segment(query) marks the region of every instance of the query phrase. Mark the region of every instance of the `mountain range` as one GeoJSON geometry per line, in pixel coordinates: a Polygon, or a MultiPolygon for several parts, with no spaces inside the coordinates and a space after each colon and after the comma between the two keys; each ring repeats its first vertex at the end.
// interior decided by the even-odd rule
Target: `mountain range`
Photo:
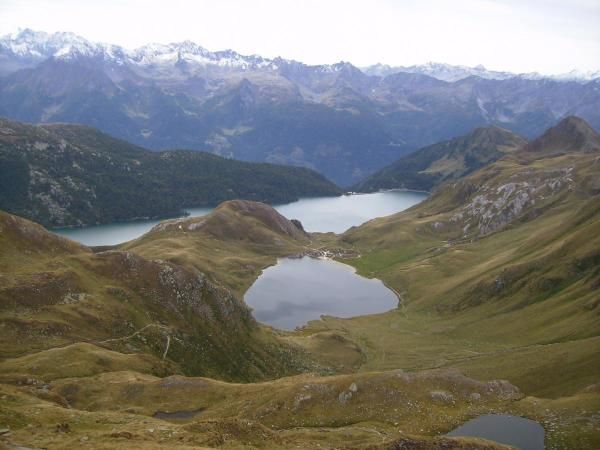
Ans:
{"type": "Polygon", "coordinates": [[[190,41],[163,45],[154,43],[131,51],[115,45],[94,43],[70,33],[47,33],[24,30],[0,39],[0,115],[26,122],[74,122],[93,126],[112,135],[150,149],[183,148],[202,150],[235,159],[297,165],[315,169],[340,185],[349,186],[415,149],[464,134],[477,127],[497,125],[530,139],[568,115],[579,115],[596,128],[600,127],[600,81],[595,74],[546,77],[533,74],[518,75],[440,64],[394,68],[379,66],[362,70],[347,62],[325,65],[308,65],[292,60],[241,55],[231,50],[212,52],[190,41]]]}
{"type": "MultiPolygon", "coordinates": [[[[296,61],[280,58],[265,58],[258,55],[242,55],[232,50],[212,52],[191,41],[186,41],[168,44],[151,43],[132,50],[117,45],[93,42],[69,32],[47,33],[25,29],[3,36],[0,40],[4,62],[0,73],[8,74],[21,68],[31,67],[48,58],[70,59],[79,56],[95,56],[122,64],[129,64],[139,66],[163,66],[167,71],[169,65],[177,63],[195,63],[204,67],[237,68],[244,70],[266,69],[276,71],[281,65],[300,64],[296,61]]],[[[379,63],[359,69],[369,75],[385,76],[400,72],[422,74],[444,81],[452,82],[473,76],[488,79],[500,80],[517,77],[525,79],[548,79],[585,82],[600,78],[600,70],[583,72],[575,70],[563,74],[518,73],[489,70],[482,65],[473,67],[435,62],[429,62],[424,64],[408,66],[393,66],[379,63]]],[[[324,72],[333,71],[344,62],[338,64],[317,66],[324,72]]]]}
{"type": "Polygon", "coordinates": [[[600,78],[600,70],[592,71],[581,71],[575,70],[565,73],[553,75],[545,75],[537,72],[525,73],[516,73],[504,71],[487,70],[483,65],[473,67],[432,62],[423,64],[408,66],[392,66],[380,63],[362,68],[365,73],[372,75],[385,76],[400,72],[413,73],[427,75],[440,80],[449,82],[453,82],[473,76],[486,79],[499,80],[503,80],[516,77],[524,79],[534,80],[547,79],[559,81],[577,81],[583,83],[600,78]]]}

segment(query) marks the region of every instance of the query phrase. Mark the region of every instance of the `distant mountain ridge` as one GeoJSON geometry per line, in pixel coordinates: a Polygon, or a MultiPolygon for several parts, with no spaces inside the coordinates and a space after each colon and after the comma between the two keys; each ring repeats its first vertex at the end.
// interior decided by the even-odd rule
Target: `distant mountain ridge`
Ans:
{"type": "Polygon", "coordinates": [[[281,58],[270,59],[255,55],[245,56],[231,50],[212,52],[190,41],[170,44],[150,44],[131,51],[115,45],[94,43],[70,33],[47,33],[25,30],[0,38],[0,115],[24,122],[37,123],[64,122],[85,124],[149,149],[186,148],[205,151],[230,158],[308,167],[318,171],[340,185],[350,186],[413,150],[467,133],[475,128],[495,125],[529,138],[534,137],[566,116],[577,115],[600,129],[600,78],[592,81],[527,77],[438,64],[371,76],[348,62],[324,65],[310,65],[281,58]]]}
{"type": "MultiPolygon", "coordinates": [[[[0,49],[7,59],[12,57],[21,63],[21,68],[30,67],[36,63],[49,58],[66,60],[81,57],[94,57],[113,62],[121,65],[126,64],[136,65],[140,67],[149,67],[170,64],[194,64],[224,68],[255,69],[277,69],[277,61],[287,61],[280,58],[271,60],[257,55],[244,56],[232,50],[228,50],[212,52],[191,41],[185,41],[167,44],[150,43],[132,50],[117,45],[92,42],[73,33],[67,32],[46,33],[26,29],[19,32],[3,36],[0,40],[0,49]]],[[[332,71],[336,70],[333,66],[329,66],[332,71]]]]}
{"type": "Polygon", "coordinates": [[[521,137],[507,130],[493,126],[494,127],[478,128],[469,134],[423,148],[401,158],[394,163],[382,169],[354,186],[353,190],[361,192],[370,192],[385,189],[403,188],[429,191],[442,182],[460,178],[522,147],[527,141],[521,137]]]}
{"type": "Polygon", "coordinates": [[[511,154],[522,159],[533,160],[550,156],[556,156],[576,152],[591,153],[600,151],[600,135],[583,119],[570,115],[530,142],[507,130],[497,127],[479,128],[468,134],[420,149],[383,168],[352,187],[352,191],[371,192],[384,189],[404,189],[431,190],[446,181],[457,180],[507,155],[511,154]]]}
{"type": "Polygon", "coordinates": [[[522,149],[523,153],[531,152],[538,158],[541,154],[548,155],[563,154],[573,152],[596,152],[600,151],[600,135],[584,120],[578,117],[572,116],[566,118],[554,127],[550,128],[542,135],[531,142],[522,149]]]}
{"type": "Polygon", "coordinates": [[[548,79],[558,81],[574,81],[584,83],[600,78],[600,70],[590,71],[585,71],[573,70],[566,73],[556,74],[543,74],[535,72],[527,73],[516,73],[505,71],[500,71],[488,70],[482,65],[478,65],[473,67],[461,65],[455,65],[432,62],[409,66],[392,66],[384,64],[377,64],[361,68],[364,72],[370,75],[386,76],[401,72],[423,74],[443,81],[452,82],[458,81],[473,76],[493,80],[505,80],[511,78],[519,78],[531,80],[537,80],[548,79]]]}

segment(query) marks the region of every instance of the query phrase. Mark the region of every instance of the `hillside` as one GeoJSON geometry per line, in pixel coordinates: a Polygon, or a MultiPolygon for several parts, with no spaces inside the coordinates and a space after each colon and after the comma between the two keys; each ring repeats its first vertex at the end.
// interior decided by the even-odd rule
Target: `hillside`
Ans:
{"type": "Polygon", "coordinates": [[[49,226],[76,226],[152,217],[180,216],[184,207],[214,206],[225,200],[237,198],[276,203],[285,203],[305,196],[336,195],[341,192],[336,186],[317,173],[308,169],[236,161],[201,152],[178,150],[155,153],[111,137],[87,126],[57,124],[36,126],[0,119],[0,208],[49,226]]]}
{"type": "MultiPolygon", "coordinates": [[[[0,407],[11,430],[9,441],[25,445],[42,445],[48,448],[75,448],[88,444],[100,449],[157,449],[260,448],[284,450],[307,448],[390,450],[398,448],[448,450],[508,450],[512,448],[478,438],[452,438],[438,435],[471,415],[494,410],[507,412],[520,396],[509,384],[501,382],[480,383],[454,373],[406,374],[399,371],[331,377],[301,376],[256,384],[230,384],[208,379],[173,376],[161,378],[131,371],[114,371],[95,376],[56,380],[48,385],[20,387],[0,383],[0,393],[10,400],[0,407]],[[445,392],[454,403],[435,403],[430,400],[432,392],[445,392]],[[352,391],[351,401],[341,402],[337,396],[352,391]],[[481,399],[480,404],[472,404],[472,395],[481,399]],[[34,422],[34,429],[25,425],[34,422]]],[[[572,400],[589,406],[589,396],[582,395],[572,400]]]]}
{"type": "MultiPolygon", "coordinates": [[[[361,370],[383,370],[398,367],[413,370],[454,367],[477,379],[493,376],[507,379],[527,395],[549,398],[563,398],[595,384],[600,376],[600,329],[598,319],[600,272],[600,147],[597,133],[579,118],[567,118],[533,142],[546,144],[535,152],[525,147],[453,183],[447,183],[424,202],[405,212],[371,221],[344,234],[339,241],[328,245],[345,245],[362,254],[361,258],[345,260],[365,275],[380,278],[401,293],[404,302],[401,311],[370,317],[343,320],[330,318],[311,324],[295,342],[301,343],[328,333],[337,333],[358,344],[367,355],[361,370]]],[[[557,433],[549,438],[553,448],[570,448],[557,433]]],[[[590,416],[581,422],[594,426],[590,416]]]]}
{"type": "Polygon", "coordinates": [[[5,443],[35,447],[72,448],[87,442],[97,448],[203,448],[500,449],[505,447],[481,440],[448,438],[443,435],[467,419],[488,413],[507,413],[535,419],[546,429],[546,449],[596,449],[599,445],[600,323],[598,319],[600,274],[600,147],[597,133],[581,119],[568,117],[536,140],[469,174],[444,184],[424,202],[398,214],[373,220],[342,234],[307,234],[267,205],[248,201],[227,201],[206,216],[164,221],[140,238],[100,253],[57,236],[28,221],[5,213],[0,214],[0,395],[0,420],[11,429],[5,443]],[[240,298],[263,269],[278,258],[317,249],[345,249],[354,257],[342,260],[364,275],[379,278],[401,295],[401,307],[385,313],[346,319],[325,316],[292,333],[258,325],[240,298]]]}
{"type": "Polygon", "coordinates": [[[371,175],[350,189],[359,192],[372,192],[377,190],[398,188],[429,191],[438,185],[446,181],[455,180],[491,163],[524,145],[526,141],[518,135],[497,127],[477,128],[467,135],[459,137],[417,150],[371,175]]]}
{"type": "Polygon", "coordinates": [[[572,152],[597,152],[600,147],[600,135],[584,120],[575,116],[570,116],[549,130],[541,136],[531,142],[523,149],[523,153],[531,153],[530,158],[539,158],[543,156],[548,156],[564,154],[572,152]]]}
{"type": "Polygon", "coordinates": [[[310,239],[306,234],[268,205],[252,202],[233,200],[222,204],[206,216],[171,220],[162,222],[154,227],[150,232],[135,240],[122,244],[121,248],[149,259],[164,259],[211,275],[241,297],[258,276],[264,267],[275,264],[277,257],[300,253],[310,246],[310,239]]]}
{"type": "MultiPolygon", "coordinates": [[[[120,367],[156,374],[173,373],[208,376],[232,380],[249,380],[277,376],[302,369],[305,363],[288,347],[260,328],[243,302],[216,278],[189,265],[182,265],[163,259],[148,259],[129,251],[113,250],[95,253],[88,248],[48,232],[39,225],[0,211],[0,320],[2,332],[1,359],[20,357],[27,368],[27,354],[59,348],[54,354],[62,363],[58,366],[49,359],[50,366],[37,362],[26,373],[46,374],[44,367],[59,377],[96,373],[120,367]],[[106,353],[103,348],[126,354],[106,353]]],[[[265,240],[279,238],[282,224],[287,226],[287,246],[277,243],[280,254],[298,252],[306,238],[293,232],[295,225],[281,217],[274,230],[272,223],[258,224],[265,217],[251,210],[239,222],[249,221],[256,233],[263,233],[265,240]]],[[[226,205],[212,213],[211,223],[219,230],[225,221],[219,215],[226,205]]],[[[239,202],[233,205],[240,209],[249,203],[239,202]]],[[[4,362],[0,373],[11,367],[4,362]]],[[[200,238],[195,245],[203,245],[200,238]]]]}
{"type": "Polygon", "coordinates": [[[19,33],[0,38],[0,115],[27,122],[66,122],[87,124],[112,135],[149,149],[184,148],[202,150],[240,160],[296,165],[315,169],[341,186],[349,186],[414,150],[470,132],[474,128],[495,125],[529,138],[534,137],[563,117],[575,114],[600,128],[600,80],[556,79],[505,74],[494,76],[484,70],[477,70],[458,76],[446,76],[436,69],[457,69],[448,67],[410,68],[367,74],[348,62],[314,65],[286,59],[242,55],[233,51],[210,51],[195,43],[187,41],[162,45],[150,44],[131,51],[115,45],[95,43],[70,33],[47,33],[24,30],[19,33]]]}
{"type": "MultiPolygon", "coordinates": [[[[447,183],[424,202],[405,212],[371,221],[344,234],[341,239],[363,253],[360,259],[348,262],[364,273],[384,279],[404,295],[406,310],[418,314],[433,311],[446,321],[449,334],[455,336],[479,336],[481,342],[500,342],[504,345],[559,344],[597,337],[600,331],[596,317],[599,277],[600,176],[598,134],[580,119],[568,118],[542,135],[537,142],[544,142],[559,135],[568,145],[568,151],[559,155],[542,151],[535,154],[523,148],[453,183],[447,183]]],[[[545,383],[530,379],[541,393],[560,389],[556,379],[545,387],[545,383]]],[[[566,369],[562,383],[576,385],[576,380],[567,377],[569,368],[564,367],[553,372],[556,378],[566,369]]],[[[597,374],[581,375],[590,382],[597,374]]]]}
{"type": "Polygon", "coordinates": [[[402,371],[330,377],[309,374],[256,383],[227,383],[214,378],[238,381],[262,380],[310,370],[332,371],[327,365],[320,365],[301,347],[285,340],[282,333],[258,326],[247,309],[221,282],[236,279],[245,284],[261,270],[257,265],[249,275],[235,270],[230,274],[222,268],[236,255],[247,271],[247,262],[273,263],[276,256],[297,253],[310,241],[298,227],[265,204],[232,200],[205,217],[164,222],[130,246],[132,251],[118,249],[96,253],[85,247],[45,231],[40,225],[0,212],[1,248],[0,328],[2,335],[0,350],[0,391],[4,400],[0,406],[0,421],[11,430],[2,434],[1,444],[69,448],[88,441],[99,448],[202,448],[219,446],[280,448],[315,447],[327,442],[357,448],[411,444],[443,448],[500,450],[506,447],[474,439],[428,437],[484,411],[509,411],[522,396],[515,387],[503,381],[479,382],[448,371],[408,375],[402,371]],[[363,428],[362,423],[384,419],[377,427],[388,435],[382,443],[381,432],[363,428]],[[440,388],[453,403],[429,401],[440,388]],[[165,259],[146,259],[139,254],[161,251],[165,259]],[[206,276],[193,266],[211,266],[215,274],[206,276]],[[167,252],[180,245],[182,264],[174,262],[178,256],[167,252]],[[402,422],[404,433],[385,423],[402,422]],[[195,257],[202,253],[212,255],[210,262],[195,257]],[[400,410],[394,398],[405,400],[400,410]],[[170,411],[181,417],[171,422],[170,411]]]}

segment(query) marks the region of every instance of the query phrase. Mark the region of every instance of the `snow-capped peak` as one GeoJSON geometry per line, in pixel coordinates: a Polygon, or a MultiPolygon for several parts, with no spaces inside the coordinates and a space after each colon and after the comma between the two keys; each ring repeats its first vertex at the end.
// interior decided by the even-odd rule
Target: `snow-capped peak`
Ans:
{"type": "Polygon", "coordinates": [[[404,66],[392,66],[381,64],[377,64],[366,67],[362,69],[365,73],[372,75],[383,76],[401,72],[424,74],[443,81],[452,82],[458,81],[473,76],[488,79],[502,80],[516,77],[533,80],[550,79],[564,81],[571,81],[586,82],[600,77],[600,71],[591,71],[583,72],[575,70],[564,74],[552,75],[542,74],[535,72],[518,74],[510,72],[488,70],[482,64],[472,67],[461,65],[455,65],[433,62],[428,62],[420,65],[404,66]]]}
{"type": "Polygon", "coordinates": [[[572,70],[572,71],[554,76],[555,79],[567,80],[578,81],[588,81],[600,78],[600,70],[591,71],[593,70],[586,71],[576,70],[572,70]]]}
{"type": "MultiPolygon", "coordinates": [[[[95,57],[121,65],[137,67],[142,71],[150,70],[153,74],[157,68],[161,73],[168,74],[175,67],[180,68],[185,67],[193,72],[208,67],[219,69],[276,71],[284,66],[293,67],[304,66],[304,64],[280,58],[270,59],[255,55],[246,56],[230,50],[212,52],[189,40],[167,44],[153,43],[131,50],[115,45],[91,42],[82,37],[70,32],[47,33],[28,29],[21,29],[16,32],[0,37],[0,56],[5,56],[4,61],[9,61],[0,68],[0,74],[32,66],[48,58],[67,59],[82,57],[95,57]]],[[[558,75],[543,75],[538,73],[516,74],[508,72],[487,70],[482,64],[473,67],[430,62],[419,65],[393,67],[382,64],[376,64],[361,70],[369,75],[386,76],[394,73],[403,72],[422,74],[448,82],[454,82],[473,76],[488,79],[502,80],[514,77],[534,80],[543,79],[584,82],[600,78],[600,71],[573,71],[558,75]]],[[[343,62],[313,67],[322,72],[351,72],[357,69],[349,63],[343,62]]]]}
{"type": "Polygon", "coordinates": [[[277,67],[272,61],[256,55],[244,56],[232,50],[228,50],[212,52],[191,41],[184,41],[170,44],[149,44],[129,52],[129,57],[136,63],[143,66],[155,66],[185,62],[193,65],[226,67],[243,69],[277,67]]]}
{"type": "Polygon", "coordinates": [[[100,45],[92,43],[81,37],[69,32],[59,32],[53,33],[39,32],[28,29],[24,29],[8,35],[0,39],[0,47],[18,57],[24,58],[41,59],[52,57],[65,57],[75,54],[81,54],[85,55],[95,53],[100,45]]]}
{"type": "Polygon", "coordinates": [[[452,82],[473,76],[490,79],[507,79],[515,75],[507,72],[488,71],[483,65],[471,67],[460,65],[453,65],[435,62],[429,62],[419,65],[394,67],[379,64],[364,69],[369,73],[383,76],[399,72],[416,73],[430,76],[443,81],[452,82]]]}
{"type": "Polygon", "coordinates": [[[55,33],[37,32],[27,28],[0,38],[0,53],[5,53],[21,61],[39,61],[52,57],[56,59],[66,59],[82,56],[95,56],[121,64],[128,64],[136,66],[165,67],[177,64],[186,63],[193,66],[212,66],[224,68],[277,70],[278,66],[274,61],[257,55],[244,56],[232,50],[212,52],[189,40],[167,44],[153,43],[131,50],[115,45],[94,43],[72,33],[59,32],[55,33]]]}

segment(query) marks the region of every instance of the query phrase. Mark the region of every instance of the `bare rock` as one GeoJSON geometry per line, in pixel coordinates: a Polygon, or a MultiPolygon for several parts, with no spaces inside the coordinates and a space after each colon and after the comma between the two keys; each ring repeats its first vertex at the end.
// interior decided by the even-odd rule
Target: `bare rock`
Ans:
{"type": "Polygon", "coordinates": [[[435,401],[447,404],[453,404],[455,403],[454,396],[449,392],[441,390],[430,391],[430,397],[435,401]]]}

